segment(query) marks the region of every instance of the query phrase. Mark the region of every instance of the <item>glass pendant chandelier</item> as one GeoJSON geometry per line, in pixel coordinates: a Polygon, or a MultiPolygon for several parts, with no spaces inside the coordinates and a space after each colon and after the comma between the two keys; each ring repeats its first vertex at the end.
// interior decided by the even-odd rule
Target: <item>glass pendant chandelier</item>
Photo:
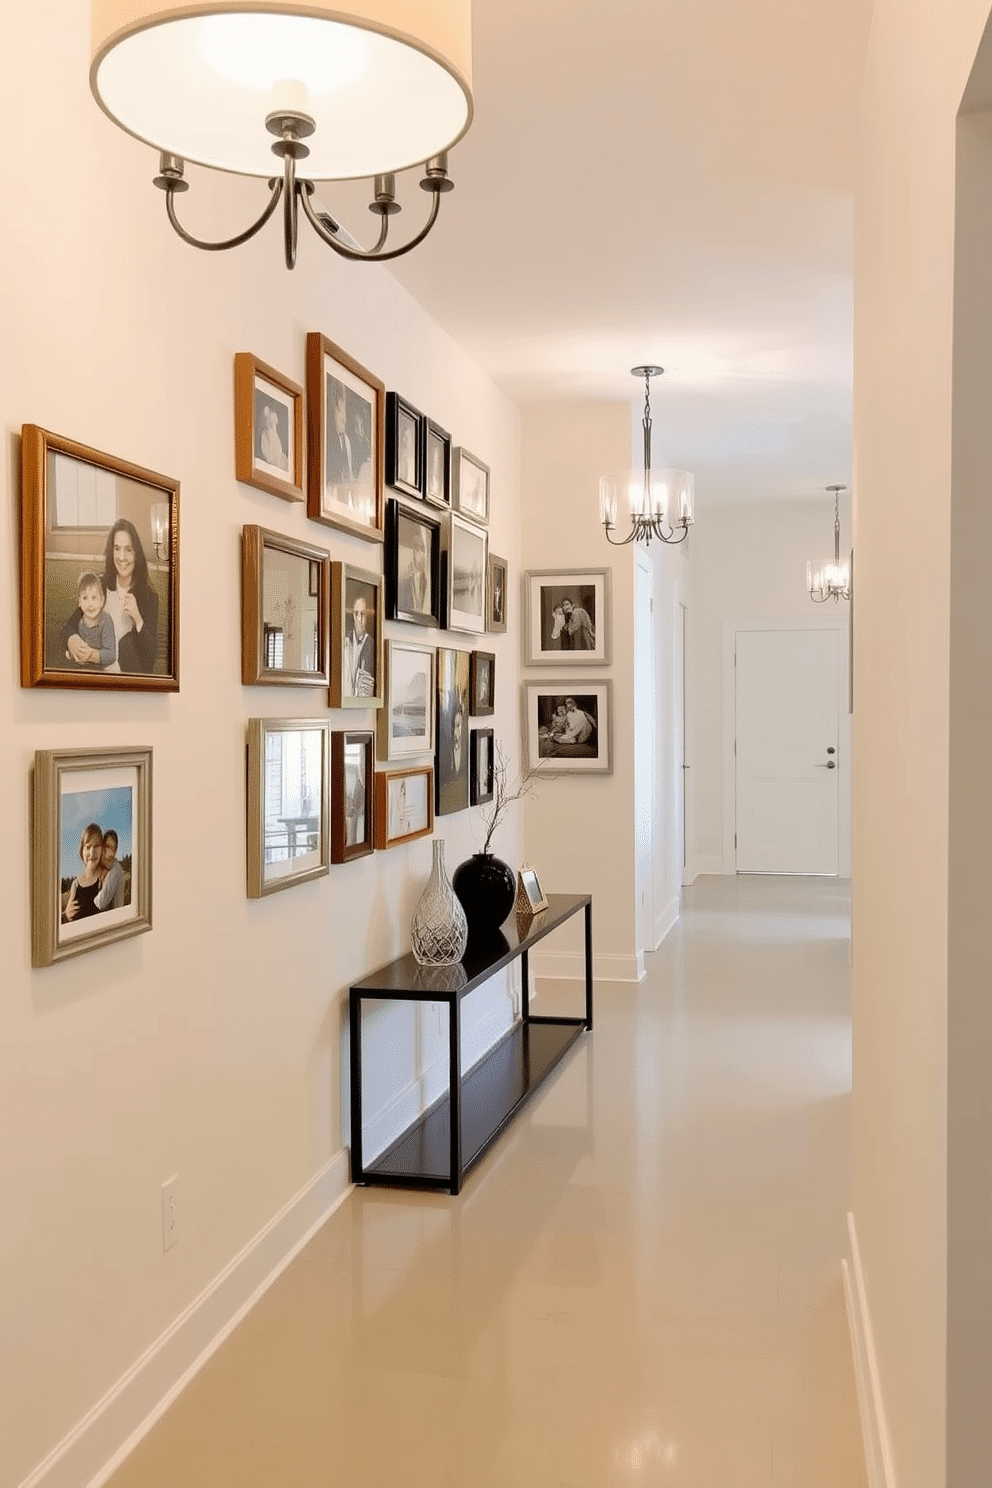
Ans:
{"type": "Polygon", "coordinates": [[[640,365],[631,369],[631,375],[645,378],[645,404],[642,422],[644,434],[644,470],[612,473],[600,477],[600,509],[607,540],[616,546],[638,541],[649,544],[655,536],[668,545],[685,541],[694,518],[694,477],[690,472],[668,468],[653,470],[651,463],[651,439],[650,380],[664,373],[662,366],[640,365]],[[631,528],[625,537],[612,537],[621,508],[629,511],[631,528]]]}
{"type": "Polygon", "coordinates": [[[835,504],[834,545],[834,557],[830,559],[807,563],[807,586],[810,597],[815,603],[823,603],[832,598],[836,602],[841,599],[849,600],[851,596],[849,563],[840,561],[840,546],[839,494],[848,488],[842,485],[830,485],[824,489],[834,494],[835,504]]]}

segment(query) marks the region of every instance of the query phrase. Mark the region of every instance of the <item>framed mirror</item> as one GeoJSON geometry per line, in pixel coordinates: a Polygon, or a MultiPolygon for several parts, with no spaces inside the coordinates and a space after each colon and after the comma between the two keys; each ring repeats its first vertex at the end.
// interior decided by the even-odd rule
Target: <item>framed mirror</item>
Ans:
{"type": "Polygon", "coordinates": [[[242,681],[247,684],[327,686],[329,681],[329,552],[252,524],[243,529],[242,648],[242,681]]]}

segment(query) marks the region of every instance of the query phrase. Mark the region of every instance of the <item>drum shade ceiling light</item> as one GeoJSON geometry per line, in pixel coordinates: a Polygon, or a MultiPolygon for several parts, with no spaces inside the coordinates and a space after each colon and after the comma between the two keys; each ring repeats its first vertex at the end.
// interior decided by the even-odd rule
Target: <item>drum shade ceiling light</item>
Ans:
{"type": "Polygon", "coordinates": [[[437,218],[441,195],[451,190],[446,151],[466,132],[472,117],[470,0],[370,0],[352,12],[322,1],[259,0],[175,0],[166,6],[153,0],[92,0],[91,88],[102,109],[126,131],[161,152],[156,184],[165,192],[169,220],[186,243],[213,251],[247,242],[270,219],[282,199],[286,263],[292,269],[296,259],[298,215],[301,209],[319,236],[346,258],[378,261],[398,257],[424,239],[437,218]],[[174,198],[186,190],[185,161],[268,180],[269,199],[260,217],[247,230],[223,242],[206,242],[193,237],[177,221],[174,198]],[[314,181],[375,178],[370,211],[380,218],[378,241],[363,249],[314,200],[314,181]],[[387,245],[390,218],[401,210],[395,196],[395,172],[425,162],[421,187],[432,196],[426,224],[402,246],[387,245]]]}
{"type": "Polygon", "coordinates": [[[694,519],[694,476],[688,471],[666,468],[653,471],[651,463],[651,439],[650,380],[664,373],[662,366],[640,365],[631,369],[631,375],[643,377],[645,382],[645,402],[643,419],[644,457],[643,470],[609,474],[600,477],[600,509],[607,540],[616,546],[638,541],[649,544],[654,536],[670,546],[685,541],[694,519]],[[621,539],[612,536],[622,498],[629,509],[631,526],[627,535],[621,539]]]}

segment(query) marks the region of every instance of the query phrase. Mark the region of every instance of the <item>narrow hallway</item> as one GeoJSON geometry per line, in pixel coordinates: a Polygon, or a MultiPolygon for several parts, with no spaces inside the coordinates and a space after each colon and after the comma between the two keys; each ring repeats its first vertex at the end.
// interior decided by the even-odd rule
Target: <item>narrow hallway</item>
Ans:
{"type": "MultiPolygon", "coordinates": [[[[595,1029],[474,1173],[459,1198],[359,1189],[339,1208],[110,1481],[114,1488],[331,1488],[531,1488],[596,1488],[623,1483],[692,1488],[863,1488],[865,1477],[840,1271],[847,1203],[850,1051],[847,883],[832,879],[704,878],[685,893],[683,919],[654,956],[642,985],[598,984],[595,1029]]],[[[542,989],[538,1011],[579,1006],[578,983],[542,989]]]]}

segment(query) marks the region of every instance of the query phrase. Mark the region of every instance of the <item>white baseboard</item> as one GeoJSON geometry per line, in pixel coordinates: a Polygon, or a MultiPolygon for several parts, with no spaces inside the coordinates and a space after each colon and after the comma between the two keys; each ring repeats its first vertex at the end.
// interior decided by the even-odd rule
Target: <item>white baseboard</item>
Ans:
{"type": "Polygon", "coordinates": [[[344,1148],[263,1228],[145,1352],[23,1482],[19,1488],[101,1488],[199,1370],[351,1190],[348,1172],[349,1153],[344,1148]]]}
{"type": "Polygon", "coordinates": [[[869,1484],[869,1488],[898,1488],[885,1413],[872,1327],[860,1258],[853,1213],[848,1212],[849,1254],[841,1264],[869,1484]]]}
{"type": "MultiPolygon", "coordinates": [[[[595,981],[639,982],[645,976],[644,953],[639,952],[629,955],[600,955],[593,953],[593,972],[595,981]]],[[[535,977],[564,980],[585,980],[585,954],[540,954],[531,953],[530,964],[535,977]]]]}
{"type": "Polygon", "coordinates": [[[680,913],[680,898],[675,897],[655,919],[654,932],[654,949],[658,949],[666,937],[674,927],[678,921],[680,913]]]}
{"type": "Polygon", "coordinates": [[[699,856],[695,860],[693,868],[693,879],[699,876],[706,875],[722,876],[728,873],[733,874],[735,870],[732,866],[725,866],[723,855],[719,853],[699,856]]]}

